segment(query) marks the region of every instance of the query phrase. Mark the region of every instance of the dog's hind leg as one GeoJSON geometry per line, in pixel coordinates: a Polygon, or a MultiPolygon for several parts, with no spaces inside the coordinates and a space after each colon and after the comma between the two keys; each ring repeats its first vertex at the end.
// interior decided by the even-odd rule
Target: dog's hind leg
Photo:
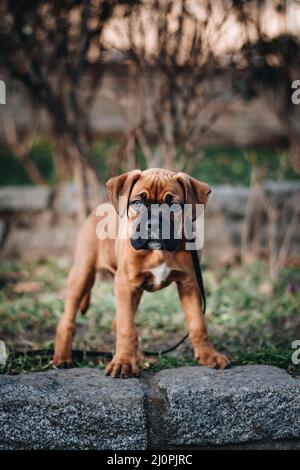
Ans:
{"type": "Polygon", "coordinates": [[[95,280],[97,256],[97,241],[94,221],[91,215],[83,225],[78,235],[75,253],[75,260],[68,279],[67,291],[64,312],[58,325],[56,333],[53,363],[58,366],[70,365],[72,361],[71,354],[72,342],[75,331],[75,327],[76,315],[79,308],[84,312],[88,308],[90,292],[93,286],[95,280]]]}
{"type": "Polygon", "coordinates": [[[79,309],[82,315],[86,315],[85,314],[89,308],[91,296],[91,291],[90,291],[85,294],[84,295],[82,299],[80,304],[79,309]]]}
{"type": "Polygon", "coordinates": [[[72,363],[71,356],[71,350],[73,337],[75,333],[75,326],[76,316],[78,309],[83,307],[88,308],[87,300],[95,279],[95,267],[85,262],[81,266],[79,263],[75,263],[71,270],[68,281],[67,295],[66,297],[64,313],[58,325],[55,340],[55,349],[53,361],[53,364],[59,366],[67,366],[72,363]]]}

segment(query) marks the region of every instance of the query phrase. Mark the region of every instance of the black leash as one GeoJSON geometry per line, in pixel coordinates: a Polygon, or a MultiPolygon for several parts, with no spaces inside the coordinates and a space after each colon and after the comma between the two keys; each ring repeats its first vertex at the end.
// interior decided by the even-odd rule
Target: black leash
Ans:
{"type": "MultiPolygon", "coordinates": [[[[197,250],[191,250],[192,256],[193,265],[195,273],[201,299],[202,309],[203,314],[205,314],[206,308],[206,300],[205,289],[203,279],[202,272],[197,250]]],[[[104,351],[94,351],[72,350],[72,358],[81,361],[86,357],[94,358],[97,357],[102,356],[110,360],[113,356],[113,353],[104,351]]],[[[172,346],[165,350],[157,351],[142,351],[147,356],[158,356],[166,354],[171,352],[178,348],[188,337],[188,332],[182,339],[172,346]]],[[[32,350],[25,353],[17,352],[13,353],[14,357],[24,354],[31,356],[46,354],[52,354],[52,350],[40,349],[38,350],[32,350]]]]}
{"type": "Polygon", "coordinates": [[[197,250],[193,250],[191,251],[192,255],[193,265],[200,293],[202,308],[202,313],[205,314],[206,310],[206,297],[204,283],[202,273],[202,271],[199,259],[197,250]]]}

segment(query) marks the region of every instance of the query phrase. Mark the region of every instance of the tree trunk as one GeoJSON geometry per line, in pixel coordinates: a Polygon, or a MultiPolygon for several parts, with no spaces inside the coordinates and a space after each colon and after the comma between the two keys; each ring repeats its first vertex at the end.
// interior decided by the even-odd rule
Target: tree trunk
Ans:
{"type": "Polygon", "coordinates": [[[77,218],[78,224],[82,224],[86,218],[88,214],[88,199],[86,190],[85,177],[83,163],[80,159],[75,159],[73,167],[73,173],[74,183],[76,190],[76,194],[78,206],[77,211],[77,218]]]}
{"type": "Polygon", "coordinates": [[[72,168],[71,159],[67,152],[67,147],[65,140],[66,140],[64,135],[56,129],[53,129],[51,133],[52,145],[52,149],[53,161],[57,175],[59,184],[66,181],[72,176],[72,168]]]}
{"type": "Polygon", "coordinates": [[[44,178],[35,164],[29,157],[28,155],[21,155],[23,156],[16,155],[18,158],[27,174],[33,183],[37,185],[43,185],[47,184],[47,180],[44,178]]]}
{"type": "Polygon", "coordinates": [[[96,170],[89,165],[87,165],[85,169],[86,176],[86,180],[89,188],[91,197],[90,204],[90,209],[94,209],[98,206],[101,201],[100,184],[99,179],[97,176],[96,170]]]}

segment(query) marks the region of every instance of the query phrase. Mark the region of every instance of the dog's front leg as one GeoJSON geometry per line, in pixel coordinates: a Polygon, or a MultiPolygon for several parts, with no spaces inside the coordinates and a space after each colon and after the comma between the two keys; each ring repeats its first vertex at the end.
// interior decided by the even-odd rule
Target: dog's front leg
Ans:
{"type": "Polygon", "coordinates": [[[202,310],[200,297],[198,289],[194,281],[182,283],[177,283],[180,300],[186,317],[187,326],[189,331],[189,337],[194,350],[195,357],[199,362],[201,364],[209,367],[224,368],[228,365],[229,361],[226,357],[215,350],[209,340],[204,316],[202,310]]]}
{"type": "Polygon", "coordinates": [[[137,363],[138,336],[134,322],[134,318],[136,299],[140,294],[138,290],[131,288],[130,284],[125,277],[117,273],[115,279],[116,316],[116,352],[112,360],[106,368],[106,375],[110,375],[115,378],[116,377],[124,378],[139,375],[139,371],[137,363]]]}

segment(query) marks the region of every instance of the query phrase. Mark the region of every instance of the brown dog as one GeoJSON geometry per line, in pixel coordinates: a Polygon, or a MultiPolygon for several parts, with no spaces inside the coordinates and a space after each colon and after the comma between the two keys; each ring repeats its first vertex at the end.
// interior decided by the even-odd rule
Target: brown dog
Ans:
{"type": "MultiPolygon", "coordinates": [[[[97,238],[96,229],[99,219],[94,211],[83,225],[79,233],[75,255],[75,261],[69,276],[65,310],[57,329],[53,363],[58,366],[71,364],[71,348],[75,327],[76,314],[79,308],[83,314],[89,306],[90,293],[94,283],[97,270],[105,269],[111,272],[115,277],[116,319],[116,353],[106,370],[107,375],[125,377],[138,375],[138,365],[140,354],[138,350],[138,337],[134,322],[134,316],[139,304],[143,290],[155,291],[164,287],[175,281],[177,285],[180,298],[185,315],[191,343],[193,347],[195,356],[200,363],[209,367],[225,368],[228,363],[227,358],[216,351],[209,341],[204,317],[201,308],[201,300],[194,271],[191,253],[184,250],[183,240],[151,240],[150,236],[139,245],[139,240],[130,238],[104,239],[97,238]]],[[[161,169],[150,169],[145,171],[135,170],[110,179],[106,184],[111,202],[120,217],[120,224],[125,224],[133,234],[135,223],[142,209],[151,203],[166,204],[206,204],[210,190],[209,186],[192,178],[185,174],[161,169]],[[119,207],[120,195],[125,203],[119,207]]],[[[149,231],[153,230],[150,225],[149,231]]]]}

